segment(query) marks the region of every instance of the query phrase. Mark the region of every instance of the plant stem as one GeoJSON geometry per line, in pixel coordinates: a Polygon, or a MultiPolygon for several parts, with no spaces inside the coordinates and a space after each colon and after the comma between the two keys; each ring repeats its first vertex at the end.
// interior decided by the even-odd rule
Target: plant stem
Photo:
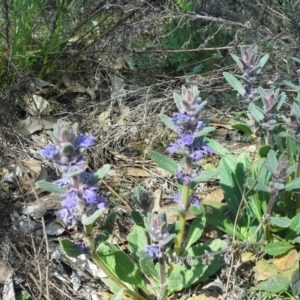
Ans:
{"type": "MultiPolygon", "coordinates": [[[[296,206],[296,214],[299,214],[300,212],[300,189],[296,189],[298,190],[295,190],[295,194],[296,206]]],[[[298,161],[297,174],[296,176],[297,178],[300,177],[300,153],[298,156],[298,161]]]]}
{"type": "MultiPolygon", "coordinates": [[[[190,183],[186,185],[183,185],[183,189],[181,197],[182,197],[182,202],[185,209],[184,211],[180,211],[179,214],[179,230],[177,235],[175,239],[175,242],[174,249],[177,256],[180,256],[180,252],[183,239],[185,224],[187,211],[189,208],[190,202],[189,204],[190,199],[190,195],[191,185],[190,183]]],[[[186,163],[185,172],[192,174],[192,158],[188,157],[186,159],[186,163]]]]}
{"type": "Polygon", "coordinates": [[[167,287],[166,283],[165,270],[165,259],[164,254],[163,256],[159,258],[160,276],[160,293],[157,299],[158,300],[163,300],[164,298],[167,287]]]}

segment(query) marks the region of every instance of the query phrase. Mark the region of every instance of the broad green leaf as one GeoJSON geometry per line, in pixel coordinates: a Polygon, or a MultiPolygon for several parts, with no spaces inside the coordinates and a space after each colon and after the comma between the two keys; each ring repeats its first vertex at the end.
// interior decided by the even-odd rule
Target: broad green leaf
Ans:
{"type": "Polygon", "coordinates": [[[140,287],[141,289],[145,288],[143,280],[137,266],[124,252],[120,250],[114,245],[110,243],[104,242],[99,245],[96,251],[98,255],[106,266],[108,268],[122,281],[131,285],[136,288],[140,287]]]}
{"type": "Polygon", "coordinates": [[[131,216],[136,225],[143,227],[144,227],[144,220],[142,214],[138,211],[132,211],[131,214],[131,216]]]}
{"type": "Polygon", "coordinates": [[[110,291],[113,293],[118,293],[120,290],[120,288],[114,281],[107,277],[108,278],[103,277],[102,276],[101,281],[103,281],[106,286],[109,287],[110,291]]]}
{"type": "Polygon", "coordinates": [[[210,147],[214,150],[215,154],[221,156],[221,157],[226,155],[231,153],[230,152],[229,150],[228,150],[215,140],[213,139],[205,138],[205,141],[208,141],[208,146],[210,147]]]}
{"type": "Polygon", "coordinates": [[[244,96],[246,92],[245,89],[238,79],[233,75],[232,74],[227,72],[223,72],[223,75],[226,80],[240,95],[244,96]]]}
{"type": "Polygon", "coordinates": [[[233,123],[232,128],[240,131],[245,133],[249,135],[252,135],[253,133],[251,129],[248,125],[242,124],[234,124],[233,123]]]}
{"type": "Polygon", "coordinates": [[[191,213],[198,217],[202,217],[206,213],[205,208],[202,204],[199,208],[195,206],[190,206],[189,211],[190,209],[191,213]]]}
{"type": "Polygon", "coordinates": [[[289,182],[285,185],[285,190],[287,191],[296,190],[294,189],[299,189],[300,185],[300,177],[298,177],[293,180],[289,182]]]}
{"type": "Polygon", "coordinates": [[[160,118],[167,127],[177,133],[176,127],[172,121],[172,120],[173,119],[168,116],[164,114],[160,114],[160,116],[159,114],[160,118]]]}
{"type": "Polygon", "coordinates": [[[250,103],[248,108],[250,113],[257,122],[260,123],[264,120],[265,117],[263,111],[253,103],[250,103]]]}
{"type": "Polygon", "coordinates": [[[40,188],[45,191],[51,192],[53,193],[62,194],[67,192],[68,190],[64,188],[62,188],[56,184],[55,184],[48,182],[41,180],[43,181],[37,181],[35,184],[40,188]]]}
{"type": "Polygon", "coordinates": [[[266,245],[265,250],[267,254],[274,256],[278,256],[286,253],[290,250],[294,248],[295,247],[291,244],[286,242],[285,243],[275,242],[274,243],[270,243],[266,245]]]}
{"type": "Polygon", "coordinates": [[[202,244],[198,244],[191,247],[184,254],[192,258],[192,267],[188,268],[183,264],[177,264],[168,278],[167,277],[168,292],[171,293],[175,291],[179,291],[185,288],[189,288],[194,284],[201,281],[202,282],[206,281],[208,277],[216,273],[216,271],[222,267],[222,257],[219,255],[214,255],[211,262],[209,264],[205,264],[203,259],[196,258],[198,256],[208,252],[208,253],[212,253],[226,248],[226,242],[218,239],[213,241],[209,241],[202,244]]]}
{"type": "Polygon", "coordinates": [[[270,145],[263,145],[265,146],[261,146],[259,149],[259,156],[262,158],[268,157],[267,156],[269,152],[272,148],[270,145]]]}
{"type": "Polygon", "coordinates": [[[235,235],[237,239],[242,240],[242,241],[246,238],[242,235],[238,229],[238,228],[234,229],[234,224],[224,213],[219,210],[221,209],[217,209],[211,206],[209,206],[209,210],[212,210],[212,214],[208,213],[206,215],[206,219],[209,224],[230,235],[231,236],[235,235]]]}
{"type": "Polygon", "coordinates": [[[138,254],[139,251],[144,251],[146,247],[147,243],[147,237],[144,228],[135,224],[134,224],[131,229],[130,233],[128,234],[127,239],[129,246],[130,251],[131,253],[135,258],[137,260],[139,259],[138,254]]]}
{"type": "Polygon", "coordinates": [[[300,89],[300,87],[286,80],[283,80],[283,83],[287,86],[297,91],[299,91],[300,89]]]}
{"type": "Polygon", "coordinates": [[[204,136],[211,132],[215,130],[215,127],[206,127],[204,128],[198,132],[197,132],[193,135],[196,137],[204,136]]]}
{"type": "Polygon", "coordinates": [[[155,151],[150,150],[149,149],[148,154],[152,161],[158,165],[158,167],[159,167],[165,170],[173,175],[175,175],[176,171],[178,168],[178,163],[174,160],[171,158],[161,154],[155,151]]]}
{"type": "Polygon", "coordinates": [[[289,218],[285,217],[270,217],[269,220],[270,224],[274,226],[276,226],[282,228],[288,228],[290,226],[291,222],[291,220],[289,218]]]}
{"type": "Polygon", "coordinates": [[[291,59],[299,63],[300,65],[300,59],[299,59],[295,57],[291,57],[291,59]]]}
{"type": "Polygon", "coordinates": [[[242,66],[242,63],[240,62],[240,58],[236,55],[232,53],[230,55],[235,62],[236,62],[238,66],[242,66]]]}
{"type": "MultiPolygon", "coordinates": [[[[225,200],[228,204],[230,210],[234,216],[238,213],[238,209],[240,204],[244,197],[244,193],[246,186],[246,178],[247,168],[249,165],[249,156],[246,154],[242,154],[238,156],[234,155],[227,155],[222,158],[220,162],[218,167],[220,180],[220,185],[223,191],[225,200]]],[[[243,213],[240,218],[240,222],[245,225],[247,222],[246,216],[243,213]]]]}
{"type": "Polygon", "coordinates": [[[102,209],[100,209],[96,211],[90,216],[82,220],[82,224],[85,226],[88,226],[94,224],[94,222],[107,210],[104,208],[102,209]]]}
{"type": "Polygon", "coordinates": [[[77,245],[72,242],[68,239],[59,239],[59,242],[62,249],[66,255],[71,257],[75,257],[75,258],[82,254],[82,253],[77,245]]]}
{"type": "Polygon", "coordinates": [[[283,292],[287,290],[289,285],[289,279],[284,277],[280,275],[276,275],[267,280],[262,282],[252,289],[257,290],[261,290],[266,291],[272,293],[278,293],[283,292]]]}
{"type": "Polygon", "coordinates": [[[300,295],[300,270],[295,270],[293,273],[292,278],[290,284],[292,290],[293,296],[297,297],[298,296],[300,295]]]}
{"type": "Polygon", "coordinates": [[[159,274],[155,268],[155,266],[153,262],[153,259],[149,258],[143,258],[143,257],[139,259],[139,265],[143,274],[151,278],[154,282],[156,286],[159,286],[159,274]]]}
{"type": "Polygon", "coordinates": [[[300,233],[300,214],[297,214],[291,221],[291,223],[287,231],[285,238],[287,240],[292,240],[296,238],[300,233]]]}
{"type": "Polygon", "coordinates": [[[188,242],[185,249],[187,251],[201,236],[205,227],[206,220],[205,216],[203,216],[195,219],[194,219],[189,227],[187,240],[188,242]]]}
{"type": "Polygon", "coordinates": [[[121,289],[120,290],[109,298],[109,300],[122,300],[124,295],[124,291],[125,290],[121,289]]]}
{"type": "Polygon", "coordinates": [[[264,66],[267,62],[269,58],[269,54],[266,54],[262,57],[261,58],[257,66],[257,68],[256,73],[259,74],[264,66]]]}
{"type": "Polygon", "coordinates": [[[182,100],[180,95],[174,92],[173,95],[174,100],[177,107],[179,111],[181,110],[181,106],[182,100]]]}
{"type": "Polygon", "coordinates": [[[107,164],[105,164],[99,169],[93,173],[94,174],[90,176],[89,179],[92,185],[96,184],[107,174],[111,167],[111,165],[107,164]]]}
{"type": "Polygon", "coordinates": [[[102,226],[102,229],[106,231],[109,235],[113,233],[114,225],[116,217],[116,212],[112,212],[110,213],[106,216],[102,226]]]}
{"type": "Polygon", "coordinates": [[[216,169],[214,170],[207,170],[201,171],[199,176],[195,177],[193,180],[193,182],[197,183],[200,182],[206,182],[213,178],[214,177],[218,176],[219,171],[216,169]]]}

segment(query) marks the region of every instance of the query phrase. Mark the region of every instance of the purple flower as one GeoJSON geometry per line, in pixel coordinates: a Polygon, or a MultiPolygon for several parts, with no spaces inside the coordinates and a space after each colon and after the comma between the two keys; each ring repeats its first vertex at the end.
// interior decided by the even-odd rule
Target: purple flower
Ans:
{"type": "Polygon", "coordinates": [[[172,155],[178,150],[180,150],[182,147],[181,141],[179,140],[175,141],[175,142],[170,144],[168,148],[165,149],[172,155]]]}
{"type": "MultiPolygon", "coordinates": [[[[179,211],[180,210],[185,211],[186,209],[187,208],[183,205],[180,192],[177,192],[174,196],[172,201],[178,204],[179,211]]],[[[194,207],[200,208],[200,202],[198,198],[193,195],[190,198],[189,202],[191,206],[196,206],[194,207]]]]}
{"type": "Polygon", "coordinates": [[[79,180],[83,183],[89,186],[92,186],[93,184],[90,178],[94,173],[95,172],[82,172],[79,176],[79,180]]]}
{"type": "Polygon", "coordinates": [[[74,143],[74,146],[77,147],[87,148],[93,146],[95,141],[93,136],[89,135],[91,136],[86,136],[82,134],[80,134],[77,138],[74,143]]]}
{"type": "Polygon", "coordinates": [[[46,149],[42,149],[39,151],[41,155],[42,155],[47,158],[52,159],[54,159],[59,153],[58,149],[54,146],[51,144],[47,144],[45,148],[46,149]]]}
{"type": "Polygon", "coordinates": [[[99,189],[99,187],[95,186],[94,187],[90,187],[86,185],[84,185],[82,189],[83,195],[83,196],[88,204],[93,204],[97,202],[97,198],[98,196],[96,192],[94,191],[99,189]]]}
{"type": "Polygon", "coordinates": [[[153,259],[157,258],[159,255],[159,246],[157,245],[146,245],[145,252],[153,259]]]}
{"type": "Polygon", "coordinates": [[[70,178],[65,176],[63,177],[62,178],[55,181],[53,181],[53,183],[58,185],[63,188],[68,188],[70,185],[70,178]]]}
{"type": "Polygon", "coordinates": [[[83,253],[87,250],[88,246],[86,241],[76,241],[75,244],[78,248],[81,253],[83,253]]]}
{"type": "Polygon", "coordinates": [[[175,177],[180,180],[182,181],[182,183],[186,185],[192,182],[192,181],[195,176],[192,174],[179,169],[179,170],[176,171],[175,177]]]}
{"type": "Polygon", "coordinates": [[[198,198],[192,195],[190,199],[190,204],[191,206],[195,206],[196,208],[200,208],[200,202],[198,198]]]}
{"type": "Polygon", "coordinates": [[[192,145],[194,141],[194,137],[192,133],[190,132],[186,132],[188,133],[184,133],[180,135],[180,140],[183,145],[187,145],[188,146],[192,145]]]}
{"type": "Polygon", "coordinates": [[[69,192],[62,194],[61,195],[62,198],[66,198],[62,201],[62,205],[65,209],[66,208],[70,210],[73,210],[77,205],[80,201],[81,200],[78,194],[79,194],[78,190],[74,188],[69,191],[69,192]]]}

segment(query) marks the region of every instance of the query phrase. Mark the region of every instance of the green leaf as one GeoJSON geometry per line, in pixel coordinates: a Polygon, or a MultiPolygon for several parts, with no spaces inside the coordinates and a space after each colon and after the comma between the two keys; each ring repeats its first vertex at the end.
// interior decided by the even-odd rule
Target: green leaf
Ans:
{"type": "Polygon", "coordinates": [[[215,140],[213,139],[205,138],[205,141],[208,141],[208,146],[211,147],[214,151],[216,155],[221,156],[221,157],[231,153],[228,151],[230,150],[228,150],[215,140]]]}
{"type": "Polygon", "coordinates": [[[115,245],[106,242],[99,244],[99,245],[96,251],[98,256],[101,257],[102,262],[122,281],[131,285],[136,288],[140,287],[140,288],[144,289],[145,287],[143,280],[136,264],[134,264],[130,258],[122,251],[118,249],[115,245]]]}
{"type": "Polygon", "coordinates": [[[205,209],[203,205],[202,204],[199,208],[195,206],[190,206],[189,211],[190,209],[191,213],[198,217],[200,216],[201,218],[206,213],[205,209]]]}
{"type": "Polygon", "coordinates": [[[297,91],[299,91],[300,89],[300,87],[286,80],[283,80],[283,83],[289,87],[297,91]]]}
{"type": "Polygon", "coordinates": [[[160,118],[167,127],[177,133],[177,129],[173,122],[172,123],[172,118],[171,118],[168,116],[164,114],[160,114],[159,116],[160,118]]]}
{"type": "Polygon", "coordinates": [[[276,275],[267,280],[262,282],[252,289],[257,290],[261,290],[266,291],[272,293],[278,293],[283,292],[287,290],[289,285],[289,279],[279,275],[276,275]]]}
{"type": "Polygon", "coordinates": [[[285,185],[285,190],[287,191],[296,190],[294,189],[299,189],[300,185],[300,177],[298,177],[293,180],[289,182],[285,185]]]}
{"type": "Polygon", "coordinates": [[[265,250],[267,254],[274,256],[278,256],[286,253],[290,250],[294,248],[295,247],[291,244],[286,242],[285,243],[275,242],[274,243],[270,243],[266,245],[265,250]]]}
{"type": "Polygon", "coordinates": [[[264,120],[265,117],[263,111],[253,103],[250,103],[248,108],[250,113],[257,122],[260,123],[264,120]]]}
{"type": "Polygon", "coordinates": [[[205,227],[206,220],[205,216],[203,216],[195,219],[194,219],[189,227],[187,240],[188,242],[185,249],[187,251],[201,236],[205,227]]]}
{"type": "Polygon", "coordinates": [[[135,224],[134,224],[131,229],[130,233],[128,234],[127,239],[129,245],[129,249],[132,255],[134,255],[135,259],[137,260],[139,259],[138,254],[139,251],[144,251],[146,247],[147,243],[147,237],[144,228],[135,224]]]}
{"type": "Polygon", "coordinates": [[[247,178],[247,184],[249,187],[249,189],[253,189],[253,190],[266,192],[270,193],[271,191],[271,190],[268,186],[263,184],[264,183],[259,182],[253,178],[247,178]]]}
{"type": "MultiPolygon", "coordinates": [[[[182,100],[180,95],[174,92],[173,95],[174,100],[177,107],[179,111],[181,110],[181,106],[182,100]]],[[[182,88],[184,89],[184,85],[182,88]]]]}
{"type": "MultiPolygon", "coordinates": [[[[244,193],[246,186],[246,177],[247,167],[249,164],[249,156],[246,154],[242,154],[238,156],[229,154],[223,157],[220,162],[218,167],[220,180],[220,185],[223,191],[225,200],[228,204],[230,210],[234,216],[238,213],[238,210],[240,203],[244,198],[244,193]]],[[[247,220],[245,214],[241,214],[240,221],[243,225],[247,224],[247,220]]]]}
{"type": "Polygon", "coordinates": [[[267,157],[267,156],[269,152],[272,148],[270,145],[263,145],[265,146],[261,146],[259,149],[259,153],[260,157],[264,158],[267,157]]]}
{"type": "Polygon", "coordinates": [[[138,211],[132,211],[131,214],[131,216],[136,225],[143,227],[144,227],[144,220],[142,214],[138,211]]]}
{"type": "Polygon", "coordinates": [[[257,66],[258,67],[256,73],[259,74],[264,66],[267,62],[269,58],[269,54],[266,54],[262,57],[261,58],[257,66]]]}
{"type": "Polygon", "coordinates": [[[282,228],[288,228],[290,226],[291,222],[291,220],[289,218],[285,217],[270,217],[269,220],[270,224],[274,226],[276,226],[282,228]]]}
{"type": "Polygon", "coordinates": [[[170,275],[167,279],[168,293],[171,293],[175,291],[179,291],[185,288],[189,288],[192,285],[200,281],[205,282],[208,278],[208,277],[216,273],[216,271],[222,267],[222,257],[219,255],[214,255],[212,261],[208,264],[204,264],[203,260],[196,257],[196,256],[202,255],[207,252],[212,253],[212,252],[221,250],[226,248],[226,242],[216,239],[217,240],[205,242],[204,244],[198,244],[191,247],[184,253],[191,258],[195,257],[191,262],[192,268],[186,268],[186,266],[182,264],[177,264],[174,268],[170,275]]]}
{"type": "Polygon", "coordinates": [[[31,297],[26,290],[22,290],[19,294],[16,294],[16,298],[14,299],[19,300],[30,300],[31,298],[31,297]]]}
{"type": "Polygon", "coordinates": [[[198,132],[197,132],[193,135],[196,137],[204,136],[211,132],[215,130],[215,127],[206,127],[204,128],[198,132]]]}
{"type": "Polygon", "coordinates": [[[94,222],[107,210],[104,208],[102,209],[100,209],[96,211],[90,216],[82,220],[82,224],[85,226],[88,226],[94,224],[94,222]]]}
{"type": "Polygon", "coordinates": [[[107,174],[111,167],[111,165],[107,164],[106,164],[92,174],[89,178],[90,181],[92,185],[94,185],[96,184],[107,174]]]}
{"type": "Polygon", "coordinates": [[[212,170],[207,170],[201,171],[199,176],[195,177],[193,180],[193,182],[197,183],[200,182],[206,182],[213,178],[213,177],[217,177],[219,173],[220,172],[216,169],[212,170]]]}
{"type": "Polygon", "coordinates": [[[59,242],[62,249],[66,255],[71,257],[75,257],[75,258],[82,254],[82,253],[77,245],[70,241],[71,240],[65,239],[59,239],[59,242]]]}
{"type": "Polygon", "coordinates": [[[295,297],[300,295],[300,270],[295,270],[293,273],[292,278],[290,284],[292,291],[294,297],[295,295],[295,297]]]}
{"type": "Polygon", "coordinates": [[[296,238],[300,233],[300,214],[297,214],[291,221],[291,223],[287,231],[285,238],[287,240],[292,240],[296,238]]]}
{"type": "Polygon", "coordinates": [[[153,262],[153,259],[149,258],[143,258],[143,257],[139,259],[139,265],[143,274],[152,279],[157,287],[159,286],[159,275],[157,271],[153,262]]]}
{"type": "Polygon", "coordinates": [[[62,194],[67,192],[68,190],[57,185],[52,183],[48,182],[41,180],[43,181],[37,181],[35,184],[40,188],[45,191],[51,192],[53,193],[62,194]]]}
{"type": "Polygon", "coordinates": [[[116,212],[112,212],[110,213],[106,216],[102,226],[102,229],[106,231],[106,234],[111,235],[113,233],[114,225],[116,217],[116,212]]]}
{"type": "Polygon", "coordinates": [[[110,297],[109,300],[122,300],[124,295],[124,290],[122,289],[121,288],[118,292],[110,297]]]}
{"type": "Polygon", "coordinates": [[[233,75],[227,72],[223,72],[223,75],[226,80],[233,88],[235,90],[241,95],[244,96],[246,92],[243,86],[237,78],[233,75]]]}
{"type": "Polygon", "coordinates": [[[103,281],[106,286],[109,287],[109,288],[112,293],[116,293],[115,294],[119,292],[120,288],[114,281],[107,277],[108,278],[103,277],[102,276],[101,281],[103,281]]]}
{"type": "Polygon", "coordinates": [[[232,53],[230,55],[235,62],[236,62],[238,66],[242,66],[242,63],[240,62],[240,58],[236,55],[232,53]]]}
{"type": "Polygon", "coordinates": [[[242,124],[234,124],[233,123],[232,128],[240,131],[245,133],[249,135],[253,135],[253,133],[251,129],[248,125],[242,124]]]}
{"type": "Polygon", "coordinates": [[[175,175],[176,171],[178,167],[178,163],[174,160],[171,158],[161,154],[155,151],[150,150],[149,149],[148,154],[152,161],[158,165],[158,167],[159,167],[165,170],[170,173],[170,174],[175,175]]]}
{"type": "Polygon", "coordinates": [[[244,240],[245,238],[236,227],[235,231],[234,229],[234,225],[232,221],[225,215],[221,211],[220,209],[217,209],[211,206],[209,206],[209,210],[213,211],[212,212],[211,214],[209,213],[206,214],[206,219],[209,224],[230,235],[230,236],[234,236],[232,235],[235,234],[236,238],[240,240],[244,240]]]}

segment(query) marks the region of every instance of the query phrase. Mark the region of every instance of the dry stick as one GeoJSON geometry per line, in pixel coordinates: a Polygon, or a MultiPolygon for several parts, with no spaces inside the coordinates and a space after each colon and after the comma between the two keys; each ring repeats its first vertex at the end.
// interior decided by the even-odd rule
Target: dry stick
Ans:
{"type": "Polygon", "coordinates": [[[129,205],[116,191],[103,180],[101,180],[101,183],[104,183],[107,188],[119,199],[120,199],[123,204],[131,211],[132,211],[132,209],[129,205]]]}
{"type": "MultiPolygon", "coordinates": [[[[250,193],[253,188],[255,187],[258,182],[257,180],[255,184],[255,185],[252,186],[246,193],[243,193],[241,201],[235,218],[233,232],[233,238],[232,243],[234,247],[235,241],[235,235],[238,219],[242,207],[243,201],[246,197],[248,193],[250,193]]],[[[225,295],[224,299],[226,299],[226,298],[228,291],[230,279],[231,274],[233,269],[234,259],[234,251],[232,251],[230,268],[229,270],[227,282],[226,284],[225,295]]],[[[261,171],[263,166],[262,166],[260,170],[261,171]]],[[[265,220],[261,221],[264,222],[264,221],[265,220]]],[[[266,163],[265,161],[264,164],[266,163]]],[[[243,191],[245,192],[245,190],[243,191]]]]}

